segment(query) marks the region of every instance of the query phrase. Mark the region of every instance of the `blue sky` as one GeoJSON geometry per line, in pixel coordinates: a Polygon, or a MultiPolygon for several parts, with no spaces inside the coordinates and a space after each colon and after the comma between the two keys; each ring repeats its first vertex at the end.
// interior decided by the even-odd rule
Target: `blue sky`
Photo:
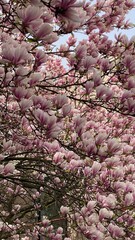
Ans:
{"type": "MultiPolygon", "coordinates": [[[[126,34],[129,39],[133,36],[135,36],[135,26],[134,28],[126,30],[119,30],[115,29],[115,30],[109,33],[108,32],[108,36],[112,41],[114,38],[115,33],[117,35],[121,33],[126,34]]],[[[126,17],[126,19],[135,24],[135,9],[134,9],[130,11],[129,12],[126,17]]],[[[57,45],[55,45],[55,49],[56,49],[62,44],[66,43],[67,39],[68,39],[69,35],[64,36],[66,35],[63,36],[61,37],[60,38],[55,44],[57,45]]],[[[86,34],[84,34],[76,33],[75,36],[76,37],[78,42],[82,40],[82,39],[86,39],[87,38],[86,34]]],[[[62,61],[65,67],[66,67],[67,63],[66,59],[64,58],[63,57],[62,61]]]]}
{"type": "MultiPolygon", "coordinates": [[[[135,35],[135,28],[131,28],[133,29],[123,30],[115,30],[109,33],[108,36],[112,39],[114,39],[114,34],[118,34],[122,32],[122,33],[127,35],[128,37],[129,38],[130,38],[135,35]]],[[[130,11],[129,12],[126,17],[127,20],[131,20],[129,21],[135,24],[135,9],[133,9],[130,11]]]]}
{"type": "MultiPolygon", "coordinates": [[[[114,38],[115,33],[117,35],[121,33],[125,34],[127,35],[129,39],[133,36],[135,35],[135,28],[131,28],[133,29],[124,30],[120,30],[122,29],[118,30],[116,29],[108,34],[109,37],[112,41],[114,38]]],[[[126,19],[131,21],[131,22],[135,24],[135,9],[133,9],[130,11],[129,12],[126,17],[126,19]]],[[[68,38],[68,35],[61,37],[60,38],[56,43],[56,47],[59,47],[60,45],[65,43],[68,38]]],[[[76,33],[75,35],[78,41],[82,40],[82,39],[86,38],[86,35],[84,34],[76,33]]],[[[93,2],[94,4],[94,1],[93,2]]]]}

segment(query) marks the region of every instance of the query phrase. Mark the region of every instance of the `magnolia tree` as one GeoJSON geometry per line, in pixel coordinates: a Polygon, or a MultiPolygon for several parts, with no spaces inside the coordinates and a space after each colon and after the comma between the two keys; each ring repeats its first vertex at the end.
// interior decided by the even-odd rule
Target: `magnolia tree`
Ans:
{"type": "Polygon", "coordinates": [[[134,120],[135,114],[135,37],[129,39],[126,35],[118,34],[113,42],[107,36],[114,28],[127,29],[134,26],[124,18],[130,9],[135,7],[134,0],[100,0],[94,1],[60,0],[0,0],[0,6],[0,185],[0,240],[19,240],[67,240],[75,239],[69,228],[86,239],[93,240],[133,240],[135,236],[135,216],[134,212],[135,192],[135,160],[134,156],[135,150],[135,124],[134,120]],[[76,38],[77,31],[86,37],[79,42],[76,38]],[[64,39],[64,43],[58,47],[58,43],[64,39]]]}

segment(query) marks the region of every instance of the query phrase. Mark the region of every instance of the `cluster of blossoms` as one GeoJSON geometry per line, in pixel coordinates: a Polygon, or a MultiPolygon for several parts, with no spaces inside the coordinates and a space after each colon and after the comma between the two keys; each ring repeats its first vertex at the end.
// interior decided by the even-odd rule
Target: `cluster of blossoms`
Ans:
{"type": "Polygon", "coordinates": [[[127,29],[134,26],[124,19],[127,12],[135,7],[133,0],[105,0],[90,1],[64,0],[0,0],[0,7],[0,112],[0,181],[1,185],[0,194],[0,240],[41,240],[45,239],[54,240],[70,240],[82,236],[90,240],[134,240],[135,234],[135,217],[134,213],[135,191],[135,98],[135,38],[128,39],[126,35],[119,34],[112,42],[108,37],[108,33],[115,28],[127,29]],[[80,31],[86,34],[86,38],[78,42],[75,35],[80,31]],[[58,47],[58,41],[65,35],[69,37],[66,42],[58,47]]]}

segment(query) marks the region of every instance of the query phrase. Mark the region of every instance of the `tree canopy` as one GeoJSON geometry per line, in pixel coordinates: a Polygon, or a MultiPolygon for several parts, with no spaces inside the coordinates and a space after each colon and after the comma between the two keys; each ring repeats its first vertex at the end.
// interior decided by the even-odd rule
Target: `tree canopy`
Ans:
{"type": "Polygon", "coordinates": [[[78,234],[85,239],[94,240],[135,240],[135,215],[134,211],[135,193],[135,37],[128,38],[128,36],[121,33],[116,35],[114,40],[110,40],[107,34],[116,29],[126,29],[133,28],[134,24],[126,20],[126,14],[135,7],[135,2],[131,0],[105,0],[89,1],[67,0],[0,0],[0,7],[0,185],[0,240],[71,240],[79,238],[78,234]],[[76,33],[82,34],[82,40],[77,40],[76,33]]]}

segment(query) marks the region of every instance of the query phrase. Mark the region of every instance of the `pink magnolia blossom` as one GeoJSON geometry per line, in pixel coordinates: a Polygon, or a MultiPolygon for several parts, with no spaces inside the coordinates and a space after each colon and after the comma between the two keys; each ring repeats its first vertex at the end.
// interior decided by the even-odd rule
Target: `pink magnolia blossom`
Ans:
{"type": "Polygon", "coordinates": [[[93,67],[96,63],[96,59],[90,56],[88,56],[84,58],[82,62],[82,67],[83,65],[84,70],[88,71],[88,70],[92,69],[92,65],[93,67]]]}
{"type": "Polygon", "coordinates": [[[69,104],[64,104],[62,107],[62,112],[64,117],[65,117],[70,114],[71,110],[71,105],[69,104]]]}
{"type": "Polygon", "coordinates": [[[59,39],[57,33],[53,32],[53,33],[48,34],[50,35],[46,35],[43,39],[43,43],[46,44],[46,43],[51,44],[55,42],[59,39]]]}
{"type": "Polygon", "coordinates": [[[31,56],[28,53],[25,47],[21,46],[17,46],[15,47],[12,45],[11,44],[9,49],[9,44],[5,44],[4,46],[3,44],[2,57],[4,62],[10,63],[14,65],[17,65],[25,63],[31,60],[31,56]]]}
{"type": "Polygon", "coordinates": [[[48,23],[44,23],[40,26],[39,30],[35,33],[37,34],[35,34],[38,39],[44,39],[47,35],[52,33],[53,29],[48,23]]]}
{"type": "Polygon", "coordinates": [[[10,148],[12,144],[12,140],[6,141],[4,138],[3,143],[3,147],[5,151],[9,148],[10,148]]]}
{"type": "Polygon", "coordinates": [[[28,68],[20,66],[16,69],[16,74],[19,76],[23,76],[27,75],[29,71],[28,68]]]}
{"type": "Polygon", "coordinates": [[[106,141],[107,135],[106,133],[99,133],[96,137],[96,142],[95,140],[96,144],[100,145],[105,139],[106,141]]]}
{"type": "Polygon", "coordinates": [[[116,238],[124,236],[125,234],[122,228],[117,226],[118,225],[115,225],[111,223],[110,222],[108,229],[114,239],[115,238],[118,237],[116,238]]]}
{"type": "Polygon", "coordinates": [[[134,200],[133,195],[132,193],[127,193],[125,196],[125,206],[129,206],[133,204],[134,204],[134,200]]]}
{"type": "Polygon", "coordinates": [[[5,156],[2,154],[0,154],[0,161],[4,159],[5,156]]]}
{"type": "Polygon", "coordinates": [[[84,163],[80,160],[71,159],[73,160],[70,161],[69,168],[71,170],[77,169],[77,168],[82,166],[83,164],[84,163]]]}
{"type": "Polygon", "coordinates": [[[26,97],[27,91],[24,87],[16,87],[14,90],[14,94],[16,98],[20,101],[21,99],[26,97]]]}
{"type": "Polygon", "coordinates": [[[35,85],[39,82],[40,82],[42,77],[41,78],[41,74],[37,73],[33,73],[35,74],[31,74],[29,82],[30,86],[34,86],[35,85]]]}
{"type": "Polygon", "coordinates": [[[60,211],[63,215],[65,215],[69,213],[69,208],[65,206],[61,206],[60,211]]]}
{"type": "Polygon", "coordinates": [[[20,102],[19,104],[22,112],[24,112],[30,108],[32,104],[32,100],[26,99],[23,98],[20,102]]]}
{"type": "Polygon", "coordinates": [[[37,239],[64,240],[83,238],[94,240],[108,240],[119,239],[129,240],[134,239],[134,234],[135,170],[135,160],[134,156],[135,144],[135,126],[134,122],[135,108],[135,84],[134,80],[135,64],[134,37],[130,38],[125,34],[116,34],[114,41],[109,39],[108,34],[114,29],[126,29],[134,26],[125,19],[126,15],[135,5],[132,0],[101,0],[89,1],[67,0],[34,0],[24,1],[0,0],[1,23],[0,36],[0,162],[0,202],[0,235],[2,239],[25,240],[37,239]],[[77,37],[81,33],[82,39],[77,37]]]}
{"type": "Polygon", "coordinates": [[[86,151],[88,154],[89,155],[97,152],[97,147],[96,147],[94,139],[87,139],[89,140],[84,140],[84,143],[86,151]]]}
{"type": "Polygon", "coordinates": [[[57,233],[54,238],[54,240],[62,240],[62,235],[58,233],[57,233]]]}
{"type": "Polygon", "coordinates": [[[44,53],[45,52],[40,49],[37,49],[35,56],[35,64],[37,67],[46,62],[47,58],[46,54],[44,53]]]}
{"type": "Polygon", "coordinates": [[[9,174],[13,174],[13,173],[15,169],[14,165],[11,163],[9,163],[5,165],[4,169],[4,173],[5,175],[9,174]]]}
{"type": "Polygon", "coordinates": [[[119,142],[115,139],[109,139],[108,142],[108,151],[111,152],[116,152],[120,150],[120,146],[119,142]]]}
{"type": "Polygon", "coordinates": [[[42,224],[44,227],[47,227],[50,223],[51,222],[47,219],[43,219],[42,224]]]}
{"type": "Polygon", "coordinates": [[[69,21],[77,22],[78,23],[83,22],[83,17],[85,17],[86,16],[84,11],[82,11],[81,7],[83,6],[83,2],[77,3],[77,1],[75,0],[69,0],[56,1],[54,0],[53,3],[54,4],[56,4],[56,11],[58,11],[58,13],[56,12],[60,17],[60,18],[65,19],[69,21]],[[78,17],[77,7],[79,12],[80,9],[80,13],[78,17]],[[62,9],[62,11],[59,11],[59,9],[62,9]]]}
{"type": "Polygon", "coordinates": [[[66,95],[64,94],[59,94],[55,96],[53,100],[54,103],[57,108],[61,108],[62,106],[68,102],[68,99],[66,95]]]}
{"type": "Polygon", "coordinates": [[[91,168],[87,166],[88,167],[85,167],[83,171],[85,177],[86,176],[90,176],[91,174],[91,168]]]}
{"type": "Polygon", "coordinates": [[[135,62],[132,56],[130,55],[126,55],[124,61],[124,63],[129,72],[129,73],[134,74],[135,70],[135,62]]]}
{"type": "Polygon", "coordinates": [[[129,77],[131,78],[128,78],[127,88],[130,89],[135,88],[135,79],[133,77],[129,77]]]}
{"type": "Polygon", "coordinates": [[[0,67],[0,76],[3,76],[5,71],[4,72],[4,68],[2,67],[0,67]]]}
{"type": "Polygon", "coordinates": [[[101,168],[101,164],[95,161],[94,160],[92,167],[91,166],[91,171],[93,175],[97,174],[100,170],[101,168]]]}
{"type": "Polygon", "coordinates": [[[80,59],[84,58],[87,54],[87,47],[84,45],[79,44],[76,48],[76,58],[78,59],[80,59]]]}
{"type": "Polygon", "coordinates": [[[76,45],[75,44],[77,40],[75,37],[71,36],[70,35],[67,41],[67,44],[70,46],[76,45]]]}
{"type": "Polygon", "coordinates": [[[4,167],[3,165],[0,165],[0,174],[3,173],[4,167]]]}
{"type": "Polygon", "coordinates": [[[96,201],[90,201],[87,203],[87,207],[89,211],[93,210],[93,209],[96,205],[96,201]]]}
{"type": "Polygon", "coordinates": [[[113,92],[109,89],[103,85],[101,85],[96,88],[97,96],[98,98],[108,101],[113,97],[113,92]]]}
{"type": "Polygon", "coordinates": [[[54,162],[59,164],[59,163],[63,162],[64,158],[64,153],[58,152],[57,151],[54,155],[53,160],[54,162]]]}
{"type": "Polygon", "coordinates": [[[112,218],[113,214],[113,212],[108,210],[105,208],[101,208],[99,212],[99,216],[100,220],[101,220],[105,218],[112,218]]]}
{"type": "Polygon", "coordinates": [[[18,14],[24,25],[28,26],[31,22],[41,17],[42,11],[41,12],[40,8],[34,6],[30,6],[30,4],[28,7],[20,10],[19,8],[18,10],[18,14]]]}
{"type": "Polygon", "coordinates": [[[35,110],[35,116],[38,121],[43,125],[47,125],[49,122],[49,115],[45,112],[40,109],[36,109],[38,110],[35,110]]]}
{"type": "Polygon", "coordinates": [[[85,85],[86,90],[86,94],[90,94],[92,91],[94,86],[94,82],[90,81],[87,81],[85,85]]]}

